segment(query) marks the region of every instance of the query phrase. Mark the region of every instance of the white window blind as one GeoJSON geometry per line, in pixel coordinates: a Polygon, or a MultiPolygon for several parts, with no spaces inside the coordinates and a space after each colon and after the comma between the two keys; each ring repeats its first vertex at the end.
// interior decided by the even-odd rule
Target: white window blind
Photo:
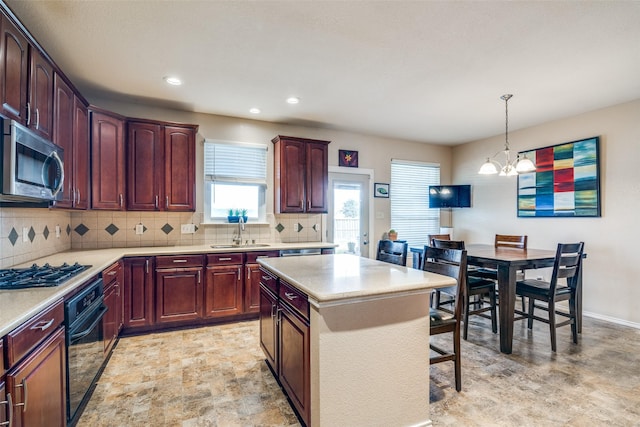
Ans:
{"type": "Polygon", "coordinates": [[[253,145],[241,143],[230,143],[214,141],[205,141],[204,150],[204,173],[207,180],[230,182],[237,182],[266,184],[267,152],[267,147],[260,145],[253,145]]]}
{"type": "Polygon", "coordinates": [[[407,241],[410,246],[421,246],[427,244],[428,234],[439,234],[440,216],[440,209],[429,209],[428,190],[429,185],[440,185],[440,164],[424,163],[392,159],[391,166],[390,200],[391,208],[391,227],[398,232],[398,239],[407,241]]]}

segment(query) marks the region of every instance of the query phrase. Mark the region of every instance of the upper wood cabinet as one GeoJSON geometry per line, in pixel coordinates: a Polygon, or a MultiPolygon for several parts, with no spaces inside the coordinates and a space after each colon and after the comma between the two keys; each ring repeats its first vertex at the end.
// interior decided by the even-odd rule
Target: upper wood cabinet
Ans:
{"type": "Polygon", "coordinates": [[[331,141],[324,141],[285,136],[278,136],[271,141],[275,144],[274,162],[275,202],[276,213],[327,213],[328,163],[328,145],[331,141]]]}
{"type": "Polygon", "coordinates": [[[195,141],[196,127],[189,125],[166,125],[155,121],[128,121],[127,144],[127,210],[165,211],[195,211],[195,141]]]}
{"type": "Polygon", "coordinates": [[[54,125],[53,142],[64,149],[64,164],[65,176],[62,200],[55,202],[54,207],[82,209],[88,209],[89,155],[89,136],[88,131],[89,121],[87,107],[75,94],[71,89],[57,72],[54,79],[54,125]]]}
{"type": "Polygon", "coordinates": [[[121,116],[101,111],[91,111],[91,209],[120,210],[125,210],[125,164],[124,131],[125,120],[121,116]]]}
{"type": "Polygon", "coordinates": [[[3,115],[29,127],[48,140],[52,140],[53,134],[53,81],[54,77],[53,66],[40,52],[35,46],[31,45],[23,32],[8,18],[4,14],[0,14],[0,30],[2,37],[0,41],[0,82],[1,111],[3,115]]]}

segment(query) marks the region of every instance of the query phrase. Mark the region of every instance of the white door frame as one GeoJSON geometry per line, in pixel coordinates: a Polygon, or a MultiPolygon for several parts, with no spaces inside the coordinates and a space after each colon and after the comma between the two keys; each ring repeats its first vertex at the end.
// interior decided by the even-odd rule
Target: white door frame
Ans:
{"type": "Polygon", "coordinates": [[[373,203],[374,175],[374,171],[373,169],[332,166],[328,166],[328,173],[336,173],[358,175],[365,175],[369,177],[369,188],[367,197],[369,206],[369,218],[368,243],[368,257],[370,258],[375,257],[375,248],[373,248],[371,237],[373,235],[372,230],[374,223],[374,207],[373,203]]]}

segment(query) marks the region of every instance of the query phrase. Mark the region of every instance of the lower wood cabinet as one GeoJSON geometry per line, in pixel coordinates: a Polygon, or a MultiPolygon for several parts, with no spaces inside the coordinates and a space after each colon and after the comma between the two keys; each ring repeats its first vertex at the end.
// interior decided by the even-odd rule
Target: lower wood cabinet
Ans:
{"type": "Polygon", "coordinates": [[[263,285],[260,285],[260,309],[259,313],[260,335],[260,345],[265,355],[267,363],[277,378],[278,370],[277,357],[278,345],[277,340],[278,334],[276,317],[278,304],[276,295],[263,285]]]}
{"type": "MultiPolygon", "coordinates": [[[[9,405],[12,405],[14,403],[8,401],[6,393],[6,389],[4,380],[4,376],[0,376],[0,425],[6,425],[10,426],[9,419],[9,405]]],[[[4,370],[4,367],[0,368],[0,369],[4,370]]]]}
{"type": "Polygon", "coordinates": [[[108,309],[103,318],[103,331],[104,349],[105,357],[109,354],[124,324],[123,315],[123,295],[124,273],[123,264],[121,260],[114,264],[103,271],[102,275],[104,283],[104,304],[108,309]]]}
{"type": "Polygon", "coordinates": [[[202,318],[202,296],[203,292],[202,263],[202,255],[193,256],[162,256],[156,257],[156,278],[155,289],[156,323],[160,324],[193,321],[202,318]]]}
{"type": "Polygon", "coordinates": [[[209,254],[207,257],[205,298],[205,317],[213,318],[238,315],[243,313],[243,291],[244,287],[243,264],[243,253],[230,253],[226,254],[209,254]]]}
{"type": "Polygon", "coordinates": [[[279,257],[279,251],[263,251],[259,252],[248,252],[246,255],[245,265],[244,296],[244,313],[258,313],[260,310],[260,281],[261,275],[260,270],[260,266],[257,262],[258,258],[279,257]]]}
{"type": "Polygon", "coordinates": [[[13,402],[13,422],[11,427],[52,426],[66,426],[66,372],[65,331],[64,326],[60,326],[53,334],[35,348],[25,359],[20,362],[7,373],[6,380],[7,393],[11,394],[13,402]]]}
{"type": "Polygon", "coordinates": [[[154,277],[153,273],[154,265],[154,257],[133,257],[124,259],[124,329],[146,328],[154,325],[154,277]]]}

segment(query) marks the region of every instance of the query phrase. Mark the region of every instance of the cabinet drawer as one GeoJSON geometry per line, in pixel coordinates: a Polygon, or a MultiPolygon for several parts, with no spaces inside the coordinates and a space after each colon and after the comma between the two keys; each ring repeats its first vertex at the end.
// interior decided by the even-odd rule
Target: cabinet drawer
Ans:
{"type": "Polygon", "coordinates": [[[278,294],[277,287],[277,278],[270,273],[266,270],[260,267],[260,283],[270,290],[276,295],[278,294]]]}
{"type": "Polygon", "coordinates": [[[246,263],[256,263],[258,258],[262,258],[279,257],[279,251],[259,251],[257,252],[247,252],[246,255],[246,263]]]}
{"type": "Polygon", "coordinates": [[[103,280],[105,289],[106,289],[107,285],[117,279],[118,274],[122,269],[122,264],[119,262],[117,262],[103,270],[102,275],[103,280]]]}
{"type": "Polygon", "coordinates": [[[203,259],[201,255],[186,255],[182,256],[156,256],[156,269],[169,268],[198,267],[202,266],[203,259]]]}
{"type": "Polygon", "coordinates": [[[32,349],[35,347],[53,332],[64,320],[64,308],[63,301],[60,300],[21,326],[9,333],[6,338],[7,350],[7,362],[9,367],[15,364],[32,349]]]}
{"type": "Polygon", "coordinates": [[[280,299],[289,305],[294,309],[307,320],[309,320],[309,305],[307,295],[281,279],[280,282],[279,294],[280,299]]]}
{"type": "Polygon", "coordinates": [[[216,265],[233,264],[243,264],[243,253],[222,253],[218,254],[207,254],[207,265],[216,264],[216,265]]]}

